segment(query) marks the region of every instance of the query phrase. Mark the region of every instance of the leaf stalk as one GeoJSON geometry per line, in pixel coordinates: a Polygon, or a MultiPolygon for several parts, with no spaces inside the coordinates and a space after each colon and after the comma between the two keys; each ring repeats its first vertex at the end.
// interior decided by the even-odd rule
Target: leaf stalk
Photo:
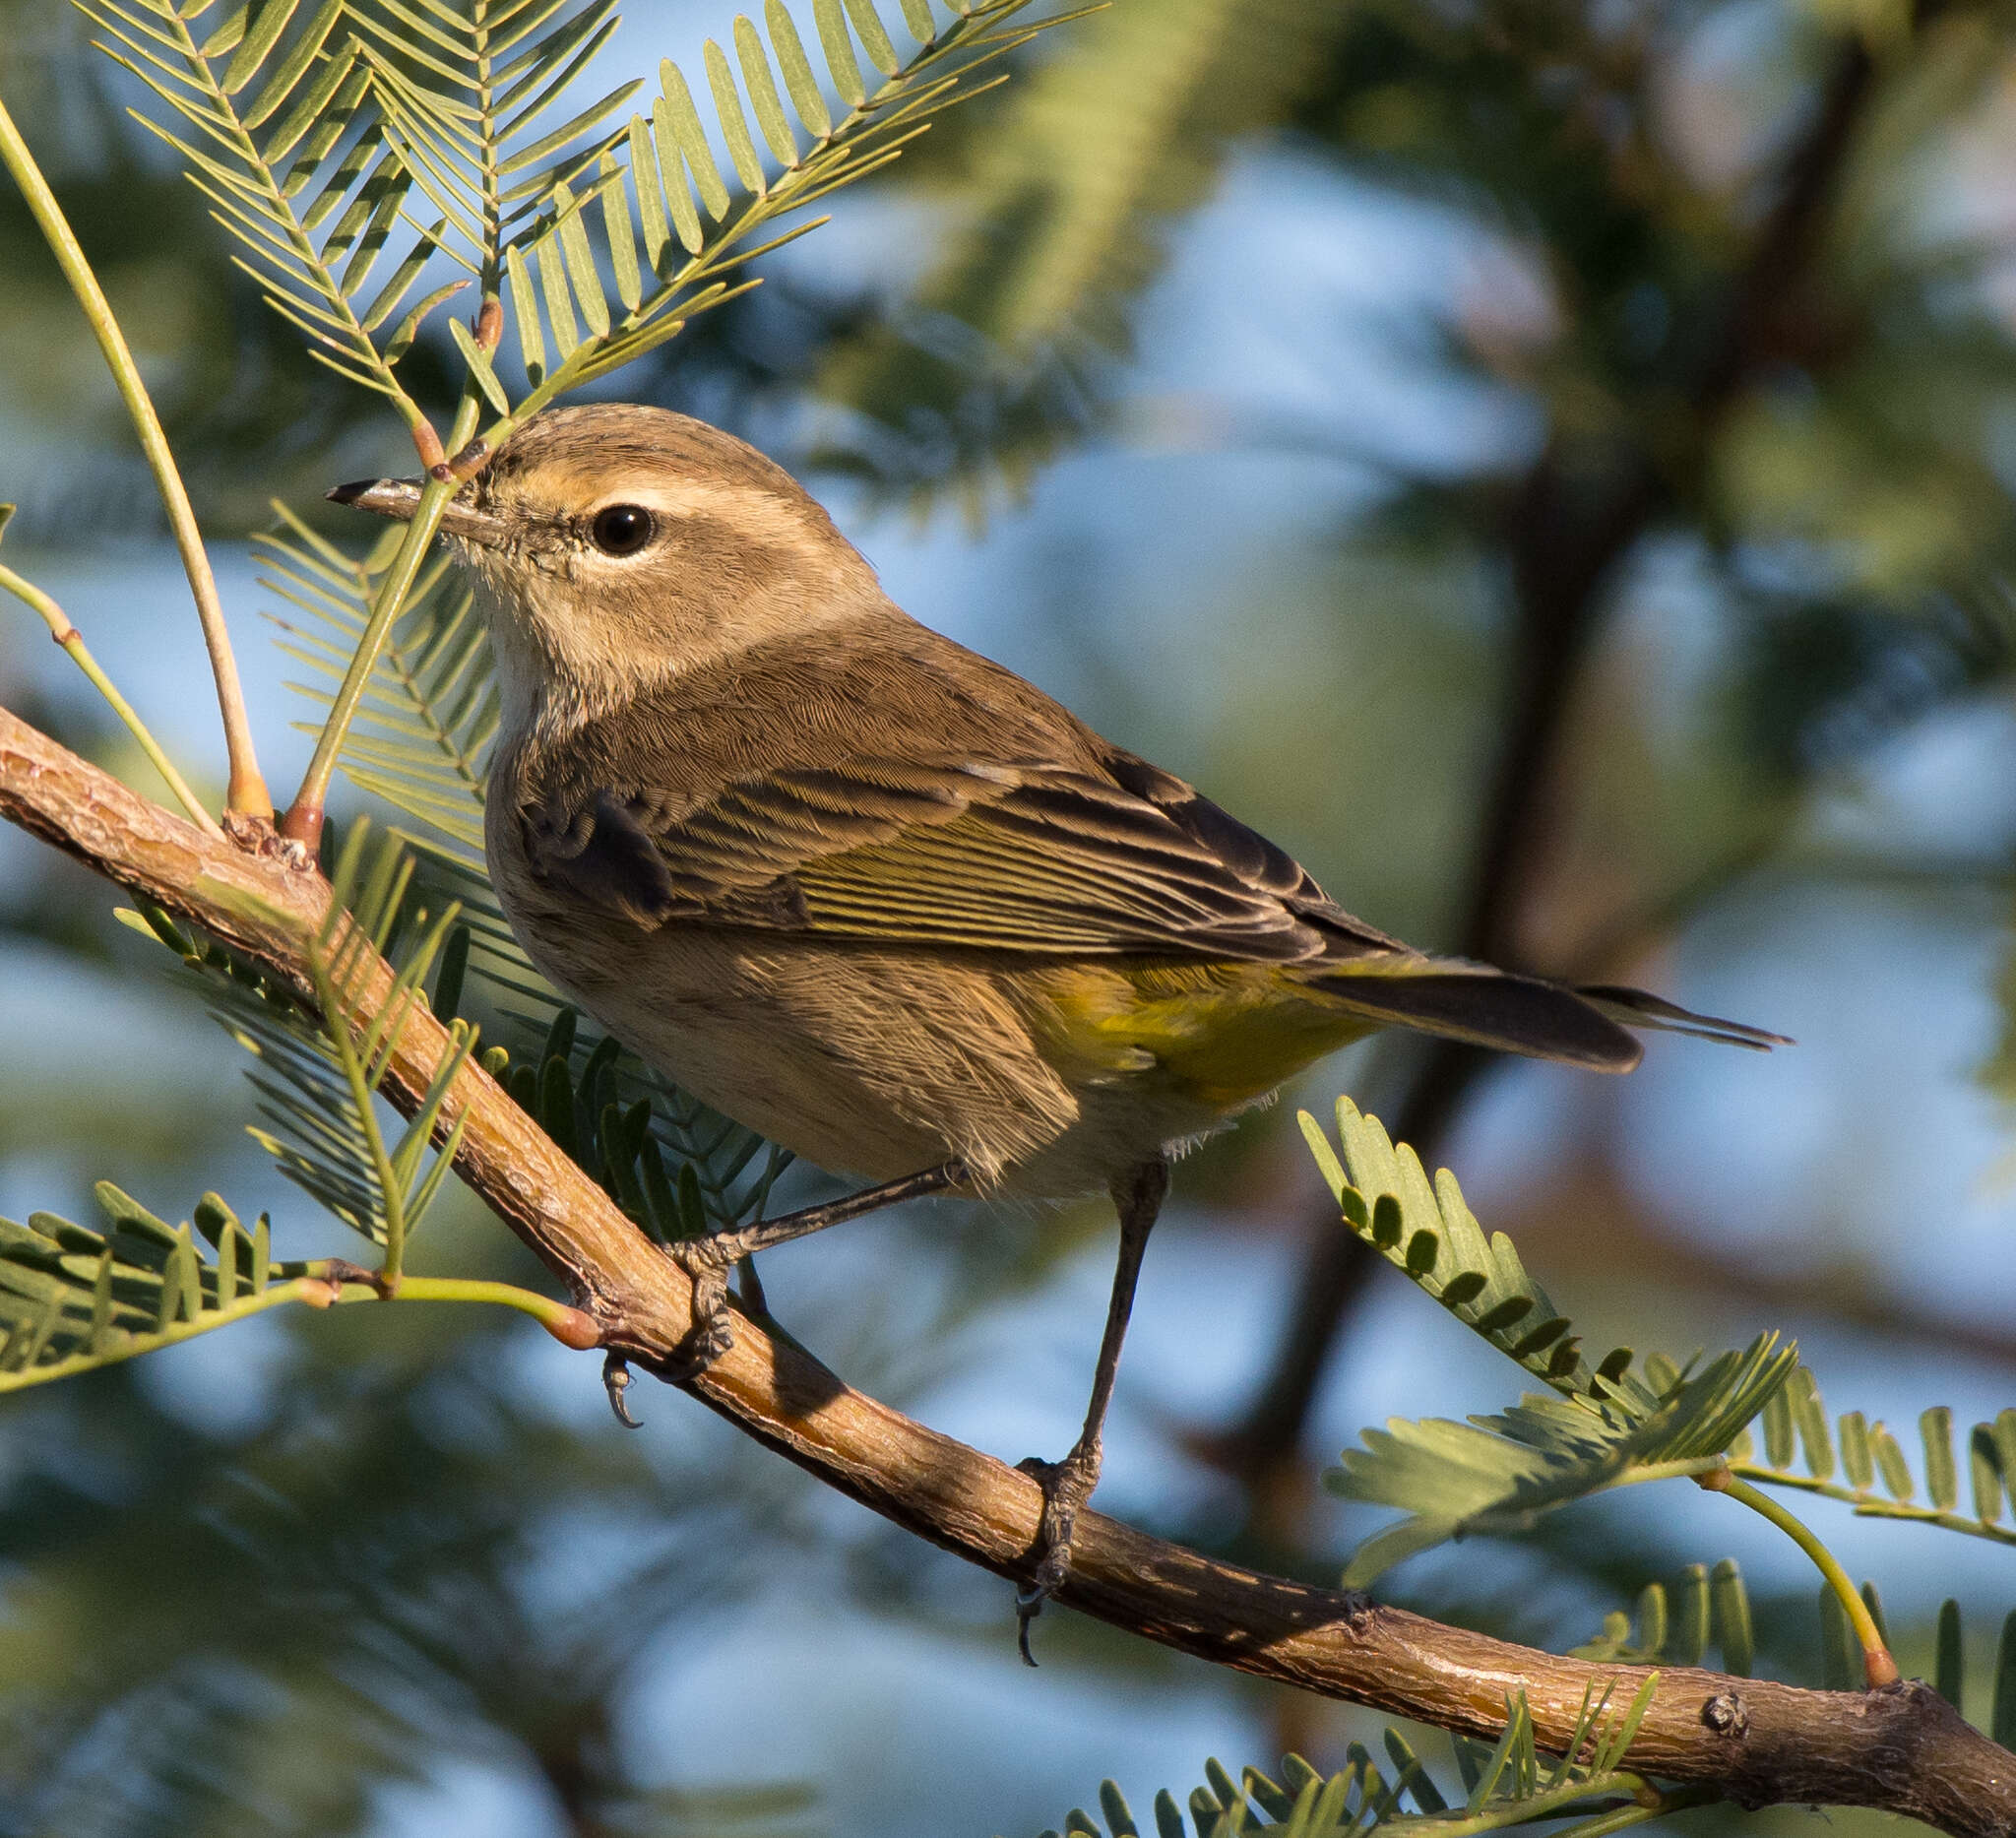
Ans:
{"type": "Polygon", "coordinates": [[[599,1328],[587,1312],[549,1297],[517,1286],[490,1280],[407,1275],[381,1282],[380,1273],[361,1270],[344,1260],[333,1259],[314,1268],[319,1279],[340,1286],[338,1300],[436,1301],[492,1304],[513,1308],[534,1318],[562,1343],[582,1351],[599,1344],[599,1328]]]}
{"type": "Polygon", "coordinates": [[[159,491],[193,595],[216,684],[228,758],[227,811],[268,821],[274,816],[271,798],[258,765],[242,690],[216,583],[189,499],[154,405],[109,305],[52,191],[6,107],[0,101],[0,159],[16,182],[90,325],[131,417],[159,491]]]}
{"type": "Polygon", "coordinates": [[[1839,1602],[1862,1648],[1866,1682],[1871,1689],[1898,1682],[1902,1675],[1864,1600],[1837,1558],[1807,1526],[1779,1502],[1723,1468],[1698,1478],[1705,1490],[1721,1492],[1751,1508],[1787,1534],[1808,1555],[1839,1602]]]}

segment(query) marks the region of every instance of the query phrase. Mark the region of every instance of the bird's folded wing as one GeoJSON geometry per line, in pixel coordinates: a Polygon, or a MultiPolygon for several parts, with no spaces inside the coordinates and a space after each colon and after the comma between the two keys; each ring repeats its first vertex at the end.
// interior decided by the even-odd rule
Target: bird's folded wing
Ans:
{"type": "Polygon", "coordinates": [[[646,925],[676,919],[858,939],[1041,953],[1169,953],[1281,962],[1399,947],[1336,910],[1289,856],[1167,775],[1119,755],[1114,764],[1142,786],[1058,766],[861,759],[741,778],[699,799],[607,786],[568,810],[534,813],[526,840],[536,872],[646,925]]]}

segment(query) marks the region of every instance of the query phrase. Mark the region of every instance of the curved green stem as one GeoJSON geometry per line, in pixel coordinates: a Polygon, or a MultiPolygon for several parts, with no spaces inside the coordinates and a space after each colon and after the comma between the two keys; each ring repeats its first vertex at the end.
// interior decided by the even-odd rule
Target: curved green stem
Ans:
{"type": "Polygon", "coordinates": [[[32,607],[48,625],[52,637],[69,655],[121,720],[192,821],[214,837],[223,833],[184,780],[135,711],[110,680],[59,604],[47,594],[8,568],[0,564],[0,587],[32,607]]]}
{"type": "Polygon", "coordinates": [[[398,551],[380,586],[363,632],[322,729],[303,781],[280,826],[282,833],[312,848],[319,842],[329,787],[343,743],[368,685],[373,668],[437,532],[446,506],[460,481],[429,477],[398,551]]]}
{"type": "Polygon", "coordinates": [[[274,808],[256,758],[248,717],[219,595],[190,502],[155,408],[110,307],[57,201],[6,108],[0,102],[0,158],[16,181],[56,261],[77,297],[135,426],[163,503],[192,592],[216,682],[228,757],[227,810],[270,820],[274,808]]]}
{"type": "Polygon", "coordinates": [[[1811,1559],[1838,1600],[1862,1648],[1866,1680],[1871,1688],[1896,1682],[1902,1676],[1867,1606],[1840,1562],[1812,1531],[1775,1499],[1724,1469],[1700,1478],[1700,1485],[1706,1489],[1725,1493],[1755,1511],[1790,1536],[1811,1559]]]}
{"type": "Polygon", "coordinates": [[[371,1279],[375,1273],[360,1272],[337,1259],[324,1266],[327,1281],[342,1283],[344,1292],[339,1300],[439,1301],[493,1304],[513,1308],[533,1317],[563,1343],[580,1349],[598,1344],[598,1332],[587,1313],[555,1299],[506,1283],[477,1279],[404,1276],[382,1288],[371,1279]]]}

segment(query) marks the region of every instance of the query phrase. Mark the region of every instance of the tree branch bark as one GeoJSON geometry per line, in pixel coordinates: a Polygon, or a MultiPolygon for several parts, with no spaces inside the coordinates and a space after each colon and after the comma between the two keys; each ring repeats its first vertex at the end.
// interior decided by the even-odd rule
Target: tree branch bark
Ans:
{"type": "MultiPolygon", "coordinates": [[[[1217,1664],[1477,1736],[1498,1732],[1509,1694],[1525,1692],[1542,1746],[1564,1746],[1590,1689],[1628,1703],[1646,1672],[1556,1657],[1375,1605],[1364,1594],[1329,1592],[1222,1563],[1093,1513],[1082,1516],[1063,1603],[1122,1628],[1217,1664]]],[[[1920,1818],[1961,1838],[2016,1833],[2016,1757],[1981,1736],[1922,1682],[1866,1693],[1823,1693],[1689,1668],[1667,1668],[1631,1754],[1632,1766],[1665,1778],[1712,1786],[1745,1806],[1789,1802],[1876,1806],[1920,1818]]],[[[1026,1582],[1042,1502],[1035,1481],[850,1389],[812,1358],[739,1320],[732,1350],[689,1389],[712,1410],[857,1502],[973,1563],[1026,1582]]],[[[305,983],[299,941],[325,912],[326,882],[208,838],[0,709],[0,814],[300,984],[305,983]]],[[[458,1168],[464,1179],[542,1258],[600,1326],[604,1343],[651,1368],[677,1348],[690,1324],[691,1285],[497,1085],[472,1064],[459,1078],[442,1123],[468,1116],[458,1168]]],[[[449,1046],[446,1031],[423,1009],[403,1030],[388,1076],[387,1093],[410,1111],[449,1046]]],[[[359,986],[360,1017],[390,989],[391,970],[378,962],[359,986]]]]}

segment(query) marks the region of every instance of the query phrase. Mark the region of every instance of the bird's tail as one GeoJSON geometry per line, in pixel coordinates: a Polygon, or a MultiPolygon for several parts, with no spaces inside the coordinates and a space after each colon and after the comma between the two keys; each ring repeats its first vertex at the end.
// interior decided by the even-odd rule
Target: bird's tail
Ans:
{"type": "Polygon", "coordinates": [[[1788,1043],[1784,1037],[1742,1024],[1696,1014],[1644,991],[1609,984],[1579,988],[1456,961],[1426,960],[1418,971],[1336,970],[1311,976],[1308,982],[1340,1005],[1380,1025],[1400,1025],[1477,1046],[1611,1072],[1628,1072],[1640,1061],[1642,1046],[1625,1026],[1675,1031],[1760,1050],[1788,1043]]]}
{"type": "Polygon", "coordinates": [[[1632,1027],[1679,1033],[1761,1051],[1794,1044],[1790,1037],[1726,1019],[1698,1014],[1650,993],[1624,985],[1579,985],[1573,993],[1600,1012],[1632,1027]]]}

